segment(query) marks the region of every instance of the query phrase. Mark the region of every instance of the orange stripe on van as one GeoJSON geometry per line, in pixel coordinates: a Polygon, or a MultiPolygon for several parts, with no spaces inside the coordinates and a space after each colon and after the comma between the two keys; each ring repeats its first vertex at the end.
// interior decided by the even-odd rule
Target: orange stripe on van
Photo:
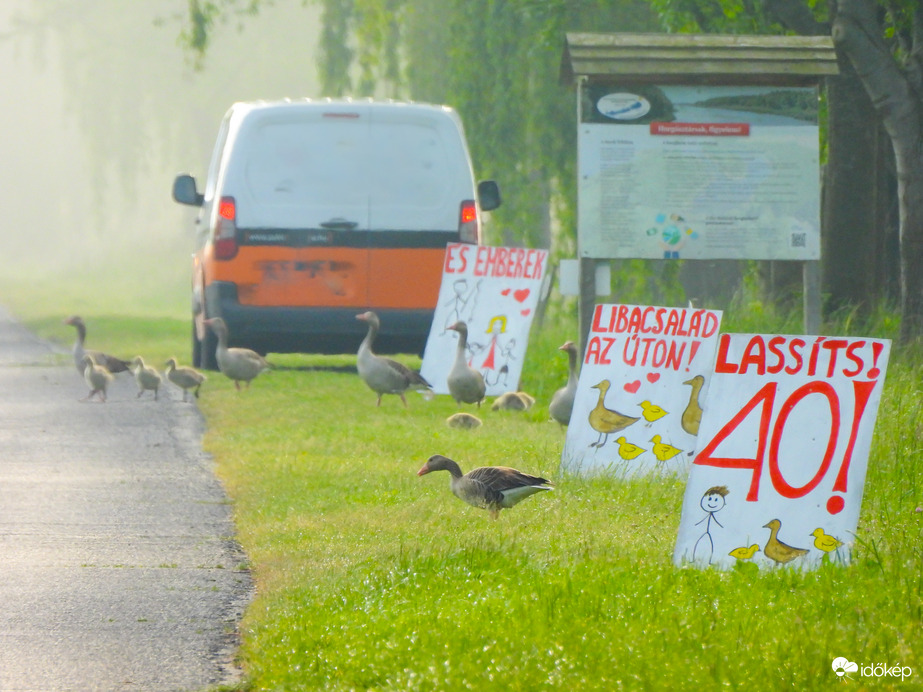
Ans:
{"type": "Polygon", "coordinates": [[[437,301],[441,280],[444,249],[439,249],[310,247],[296,248],[277,246],[242,246],[233,262],[212,261],[210,281],[223,281],[237,284],[240,304],[251,306],[390,308],[399,309],[433,309],[437,301]]]}

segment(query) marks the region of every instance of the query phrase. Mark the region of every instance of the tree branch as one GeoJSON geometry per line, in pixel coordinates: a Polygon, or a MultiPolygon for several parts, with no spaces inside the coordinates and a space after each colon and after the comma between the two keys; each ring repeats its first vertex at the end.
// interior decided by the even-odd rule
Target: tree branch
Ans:
{"type": "Polygon", "coordinates": [[[802,0],[762,0],[764,9],[768,16],[788,29],[800,35],[829,35],[831,30],[830,24],[816,21],[808,5],[802,0]]]}

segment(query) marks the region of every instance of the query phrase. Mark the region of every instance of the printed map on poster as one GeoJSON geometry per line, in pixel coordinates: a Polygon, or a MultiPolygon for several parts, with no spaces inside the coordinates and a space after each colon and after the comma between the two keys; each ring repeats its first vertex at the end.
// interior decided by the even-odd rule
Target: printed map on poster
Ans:
{"type": "Polygon", "coordinates": [[[527,348],[529,333],[545,276],[548,254],[547,250],[484,246],[456,243],[447,246],[440,292],[421,367],[421,375],[430,383],[437,394],[448,394],[446,379],[457,353],[458,333],[447,328],[458,321],[466,322],[468,329],[467,361],[484,375],[488,397],[517,389],[527,348]]]}
{"type": "Polygon", "coordinates": [[[589,86],[583,89],[578,137],[578,195],[580,256],[600,258],[817,260],[820,255],[820,211],[818,99],[814,88],[719,86],[589,86]]]}
{"type": "Polygon", "coordinates": [[[771,335],[721,334],[695,453],[686,488],[673,562],[726,569],[746,560],[765,568],[786,565],[806,570],[827,561],[848,563],[855,539],[871,440],[889,357],[890,341],[877,339],[771,335]]]}
{"type": "Polygon", "coordinates": [[[656,472],[685,474],[691,461],[719,333],[721,313],[703,309],[607,304],[595,307],[578,383],[578,387],[562,457],[562,468],[575,471],[600,471],[628,475],[656,472]]]}

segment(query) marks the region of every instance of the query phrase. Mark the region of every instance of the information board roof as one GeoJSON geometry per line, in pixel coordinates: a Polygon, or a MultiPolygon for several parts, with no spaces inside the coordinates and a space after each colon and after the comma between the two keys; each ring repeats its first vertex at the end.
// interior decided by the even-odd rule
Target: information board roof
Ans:
{"type": "Polygon", "coordinates": [[[828,36],[780,36],[622,33],[566,33],[560,76],[562,84],[573,84],[579,76],[594,82],[608,81],[669,84],[737,84],[806,86],[818,83],[821,78],[839,73],[832,39],[828,36]]]}

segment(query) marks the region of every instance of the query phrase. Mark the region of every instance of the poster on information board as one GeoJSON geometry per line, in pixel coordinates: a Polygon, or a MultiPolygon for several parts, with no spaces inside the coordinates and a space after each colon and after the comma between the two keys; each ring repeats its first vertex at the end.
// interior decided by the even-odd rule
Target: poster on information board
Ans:
{"type": "Polygon", "coordinates": [[[578,127],[578,231],[580,256],[596,258],[817,260],[820,256],[820,223],[818,93],[814,87],[635,85],[587,85],[581,92],[581,121],[578,127]]]}
{"type": "Polygon", "coordinates": [[[626,476],[658,472],[685,475],[691,462],[719,333],[722,312],[702,309],[614,304],[595,305],[562,458],[562,468],[577,472],[603,472],[626,476]]]}
{"type": "Polygon", "coordinates": [[[430,383],[437,394],[448,394],[447,375],[457,355],[458,333],[448,328],[459,321],[466,323],[468,331],[465,359],[470,366],[481,372],[485,380],[487,397],[517,389],[527,349],[529,333],[545,278],[548,258],[548,250],[489,246],[454,243],[447,246],[439,296],[421,367],[421,375],[430,383]]]}
{"type": "Polygon", "coordinates": [[[828,561],[848,564],[855,540],[871,441],[890,351],[889,340],[843,337],[721,334],[696,448],[686,487],[674,556],[675,564],[729,569],[739,562],[752,562],[763,568],[786,566],[807,570],[828,561]]]}

